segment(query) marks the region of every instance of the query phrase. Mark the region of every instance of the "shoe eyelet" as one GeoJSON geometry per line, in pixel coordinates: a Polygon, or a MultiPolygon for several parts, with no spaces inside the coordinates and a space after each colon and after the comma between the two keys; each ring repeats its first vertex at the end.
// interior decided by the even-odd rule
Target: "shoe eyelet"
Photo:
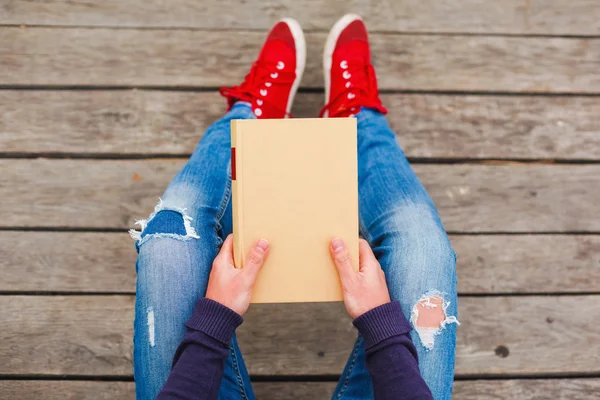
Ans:
{"type": "Polygon", "coordinates": [[[349,79],[351,76],[350,72],[346,71],[344,71],[342,75],[344,79],[349,79]]]}
{"type": "Polygon", "coordinates": [[[348,88],[351,86],[351,82],[347,81],[349,82],[346,82],[345,87],[348,88]]]}
{"type": "Polygon", "coordinates": [[[262,115],[262,110],[259,108],[255,108],[257,109],[253,109],[255,110],[253,111],[256,116],[259,117],[262,115]]]}
{"type": "Polygon", "coordinates": [[[257,98],[256,103],[258,106],[262,106],[263,104],[263,100],[259,99],[258,100],[257,98]]]}
{"type": "Polygon", "coordinates": [[[267,96],[268,91],[265,89],[260,89],[260,95],[264,97],[267,96]]]}
{"type": "Polygon", "coordinates": [[[345,70],[346,69],[348,68],[348,64],[346,60],[344,60],[340,62],[340,67],[345,70]]]}
{"type": "Polygon", "coordinates": [[[265,86],[267,87],[271,87],[272,85],[272,83],[270,82],[265,82],[265,86]]]}
{"type": "Polygon", "coordinates": [[[354,93],[348,93],[347,97],[348,99],[352,99],[356,97],[354,93]]]}
{"type": "Polygon", "coordinates": [[[278,73],[276,72],[272,73],[270,75],[271,78],[276,79],[278,77],[278,73]]]}
{"type": "Polygon", "coordinates": [[[355,117],[355,114],[350,114],[349,117],[355,117]]]}
{"type": "Polygon", "coordinates": [[[280,60],[277,64],[276,68],[279,70],[282,70],[285,66],[285,64],[281,61],[280,60]]]}

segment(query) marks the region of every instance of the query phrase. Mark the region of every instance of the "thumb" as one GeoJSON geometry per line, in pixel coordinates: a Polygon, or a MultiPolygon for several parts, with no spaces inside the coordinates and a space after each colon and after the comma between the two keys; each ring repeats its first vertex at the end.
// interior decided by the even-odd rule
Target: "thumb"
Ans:
{"type": "Polygon", "coordinates": [[[355,270],[353,270],[349,252],[347,247],[343,241],[338,238],[334,238],[331,242],[330,249],[332,257],[337,268],[341,279],[343,280],[353,275],[355,270]]]}
{"type": "Polygon", "coordinates": [[[269,249],[269,245],[268,241],[264,239],[261,239],[249,250],[243,270],[247,274],[251,276],[253,281],[255,280],[260,270],[261,269],[268,254],[269,249]]]}
{"type": "Polygon", "coordinates": [[[378,262],[370,246],[367,241],[363,239],[359,239],[359,271],[364,271],[372,266],[377,264],[378,262]]]}

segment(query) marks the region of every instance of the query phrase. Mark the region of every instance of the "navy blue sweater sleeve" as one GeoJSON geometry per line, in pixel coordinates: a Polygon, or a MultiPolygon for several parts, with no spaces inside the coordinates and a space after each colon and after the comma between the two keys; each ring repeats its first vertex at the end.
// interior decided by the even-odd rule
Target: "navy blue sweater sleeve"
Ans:
{"type": "Polygon", "coordinates": [[[242,317],[229,308],[209,299],[201,298],[197,303],[193,314],[186,323],[187,331],[175,354],[171,373],[157,398],[161,400],[192,400],[217,399],[226,360],[229,354],[229,348],[234,331],[243,321],[242,317]]]}
{"type": "Polygon", "coordinates": [[[431,392],[420,374],[416,349],[409,335],[411,326],[404,316],[398,302],[390,302],[371,310],[355,319],[353,323],[364,339],[366,358],[366,365],[373,382],[375,400],[393,400],[402,399],[409,400],[433,399],[431,392]]]}
{"type": "MultiPolygon", "coordinates": [[[[187,331],[175,354],[171,373],[157,398],[161,400],[217,399],[232,336],[235,330],[243,321],[241,316],[223,305],[208,299],[202,298],[197,303],[193,316],[186,322],[187,331]]],[[[402,313],[398,302],[392,302],[373,309],[354,320],[354,324],[364,338],[365,342],[367,368],[373,380],[375,399],[432,399],[431,393],[419,373],[416,350],[409,335],[411,328],[402,313]]]]}

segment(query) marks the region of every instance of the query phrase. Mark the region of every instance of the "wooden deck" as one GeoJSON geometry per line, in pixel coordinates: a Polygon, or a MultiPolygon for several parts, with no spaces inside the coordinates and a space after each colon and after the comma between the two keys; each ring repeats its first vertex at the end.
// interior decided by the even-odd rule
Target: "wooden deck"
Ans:
{"type": "MultiPolygon", "coordinates": [[[[455,399],[588,399],[600,397],[600,37],[600,3],[593,0],[429,0],[331,1],[324,4],[308,0],[169,0],[118,0],[60,1],[0,0],[0,295],[0,399],[133,399],[132,325],[135,290],[135,250],[126,232],[136,218],[148,215],[167,183],[184,162],[208,125],[223,113],[224,103],[215,88],[240,82],[274,20],[292,15],[307,29],[308,61],[305,78],[293,112],[295,116],[315,116],[322,104],[321,49],[328,29],[344,12],[362,13],[370,28],[376,67],[391,123],[416,171],[434,199],[457,252],[460,297],[455,399]]],[[[340,304],[253,307],[239,332],[241,344],[259,399],[316,399],[329,397],[352,345],[355,334],[340,304]]]]}

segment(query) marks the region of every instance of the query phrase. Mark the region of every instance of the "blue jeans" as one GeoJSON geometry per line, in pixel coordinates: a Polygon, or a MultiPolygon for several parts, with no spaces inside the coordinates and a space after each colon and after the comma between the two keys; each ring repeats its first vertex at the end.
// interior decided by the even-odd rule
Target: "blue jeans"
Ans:
{"type": "MultiPolygon", "coordinates": [[[[231,213],[230,120],[254,118],[250,108],[244,103],[236,105],[220,120],[209,127],[189,161],[171,182],[155,210],[148,219],[139,222],[142,232],[132,232],[138,248],[136,312],[134,330],[134,370],[137,399],[154,399],[166,380],[171,368],[172,357],[185,331],[184,323],[192,313],[196,299],[204,295],[211,266],[223,240],[232,230],[231,213]]],[[[399,300],[406,316],[414,325],[416,304],[430,296],[443,296],[447,319],[436,331],[415,329],[411,334],[418,351],[421,372],[436,399],[447,399],[451,397],[453,378],[457,306],[455,256],[434,205],[408,163],[384,116],[374,110],[362,109],[358,115],[358,145],[360,233],[371,245],[384,270],[392,299],[399,300]]],[[[333,396],[337,399],[373,399],[372,383],[366,368],[363,342],[359,335],[333,396]]],[[[219,395],[219,399],[255,399],[250,380],[237,341],[234,336],[219,395]]]]}

